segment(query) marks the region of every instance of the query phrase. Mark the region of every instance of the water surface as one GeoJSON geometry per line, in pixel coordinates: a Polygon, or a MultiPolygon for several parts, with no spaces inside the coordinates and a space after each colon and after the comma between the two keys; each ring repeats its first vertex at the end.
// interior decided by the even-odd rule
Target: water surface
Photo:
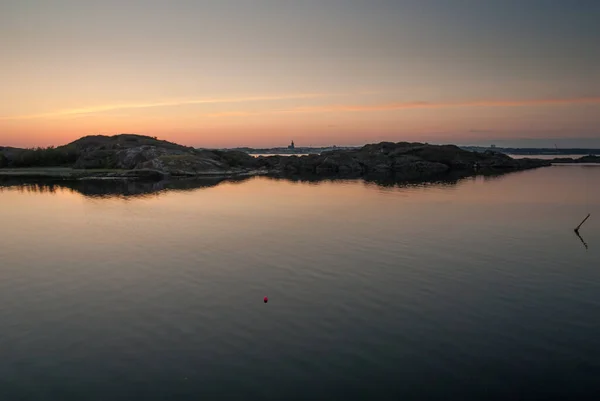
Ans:
{"type": "Polygon", "coordinates": [[[555,166],[497,177],[481,177],[421,185],[375,180],[278,180],[266,178],[198,183],[161,184],[57,183],[47,185],[4,183],[0,190],[0,400],[237,400],[496,399],[595,398],[600,390],[600,167],[555,166]],[[572,231],[588,212],[593,215],[581,229],[582,242],[572,231]]]}

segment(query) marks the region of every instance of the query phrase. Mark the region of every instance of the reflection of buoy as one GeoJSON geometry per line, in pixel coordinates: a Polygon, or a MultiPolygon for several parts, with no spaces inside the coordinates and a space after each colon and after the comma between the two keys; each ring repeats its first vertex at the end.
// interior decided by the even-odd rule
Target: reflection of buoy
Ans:
{"type": "Polygon", "coordinates": [[[265,296],[264,299],[264,303],[267,303],[268,301],[268,297],[265,296]]]}

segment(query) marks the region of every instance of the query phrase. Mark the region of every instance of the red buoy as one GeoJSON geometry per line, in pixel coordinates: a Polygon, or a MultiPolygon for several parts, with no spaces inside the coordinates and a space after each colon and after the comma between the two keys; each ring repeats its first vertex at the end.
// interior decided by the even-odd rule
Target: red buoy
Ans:
{"type": "Polygon", "coordinates": [[[265,296],[264,299],[264,303],[267,303],[268,301],[268,297],[265,296]]]}

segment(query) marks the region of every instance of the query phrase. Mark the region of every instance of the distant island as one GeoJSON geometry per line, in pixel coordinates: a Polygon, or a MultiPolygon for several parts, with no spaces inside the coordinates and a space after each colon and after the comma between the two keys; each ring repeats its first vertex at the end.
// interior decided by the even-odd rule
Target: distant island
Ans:
{"type": "Polygon", "coordinates": [[[249,154],[258,155],[279,155],[284,154],[293,155],[297,155],[318,154],[329,151],[350,150],[360,149],[359,147],[341,146],[334,145],[325,147],[299,147],[295,145],[294,140],[286,147],[262,148],[239,147],[235,148],[225,148],[220,150],[230,150],[241,151],[249,154]]]}
{"type": "MultiPolygon", "coordinates": [[[[497,150],[472,151],[453,145],[435,145],[413,142],[383,142],[355,148],[326,148],[300,156],[290,155],[254,156],[249,153],[268,153],[269,149],[198,149],[142,135],[123,134],[112,136],[87,136],[63,146],[46,148],[27,149],[0,147],[0,177],[21,178],[87,179],[162,180],[181,177],[224,177],[262,175],[280,176],[303,175],[360,177],[376,174],[393,175],[397,178],[411,180],[429,179],[447,174],[467,176],[487,172],[508,172],[548,166],[555,162],[569,163],[588,162],[600,162],[600,156],[588,156],[578,159],[563,159],[545,160],[526,158],[514,159],[497,150]]],[[[303,148],[297,148],[293,145],[287,148],[288,152],[304,152],[303,148]]]]}
{"type": "Polygon", "coordinates": [[[479,152],[484,152],[489,150],[503,153],[511,155],[600,155],[600,149],[578,148],[525,148],[503,147],[497,147],[493,145],[489,147],[475,146],[461,146],[462,149],[479,152]]]}
{"type": "MultiPolygon", "coordinates": [[[[498,152],[510,155],[558,155],[600,155],[600,149],[578,148],[521,148],[509,147],[483,146],[457,145],[462,149],[470,151],[482,153],[488,151],[498,152]]],[[[220,150],[235,150],[244,152],[255,155],[276,155],[285,154],[294,155],[319,154],[323,152],[339,150],[353,150],[360,149],[360,147],[346,146],[337,146],[335,145],[323,147],[298,147],[292,142],[290,146],[284,147],[262,148],[239,147],[235,148],[224,148],[220,150]]]]}

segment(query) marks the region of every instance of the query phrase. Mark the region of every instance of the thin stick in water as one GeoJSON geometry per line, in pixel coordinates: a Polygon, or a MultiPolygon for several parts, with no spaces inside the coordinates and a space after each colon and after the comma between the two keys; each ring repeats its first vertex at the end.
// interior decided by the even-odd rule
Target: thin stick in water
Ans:
{"type": "Polygon", "coordinates": [[[588,214],[580,224],[576,227],[574,231],[577,232],[578,232],[580,228],[590,216],[592,214],[588,214]]]}
{"type": "Polygon", "coordinates": [[[575,233],[580,240],[584,246],[586,250],[588,249],[588,245],[582,237],[578,231],[575,231],[575,233]]]}

